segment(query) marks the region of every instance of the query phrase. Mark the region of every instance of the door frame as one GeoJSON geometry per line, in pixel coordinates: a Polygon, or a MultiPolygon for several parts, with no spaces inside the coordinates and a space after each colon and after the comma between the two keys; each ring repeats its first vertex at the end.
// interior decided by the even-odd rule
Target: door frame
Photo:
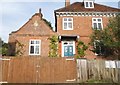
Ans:
{"type": "Polygon", "coordinates": [[[62,54],[61,52],[63,58],[64,56],[65,58],[64,54],[64,46],[73,46],[73,56],[75,53],[75,41],[61,41],[62,43],[62,47],[61,45],[62,51],[61,50],[62,54]],[[67,43],[71,43],[73,44],[69,44],[65,45],[63,44],[67,42],[67,43]]]}

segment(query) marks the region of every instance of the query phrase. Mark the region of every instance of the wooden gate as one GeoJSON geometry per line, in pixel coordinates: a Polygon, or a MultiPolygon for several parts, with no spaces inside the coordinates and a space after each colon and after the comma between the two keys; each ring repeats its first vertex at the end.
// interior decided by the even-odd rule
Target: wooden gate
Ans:
{"type": "Polygon", "coordinates": [[[9,61],[9,68],[7,72],[6,70],[6,75],[4,73],[3,77],[6,76],[7,76],[7,78],[6,78],[8,83],[60,83],[71,82],[75,82],[77,77],[76,68],[76,61],[74,59],[68,58],[70,59],[66,58],[56,58],[40,57],[21,57],[17,58],[14,58],[9,61]]]}

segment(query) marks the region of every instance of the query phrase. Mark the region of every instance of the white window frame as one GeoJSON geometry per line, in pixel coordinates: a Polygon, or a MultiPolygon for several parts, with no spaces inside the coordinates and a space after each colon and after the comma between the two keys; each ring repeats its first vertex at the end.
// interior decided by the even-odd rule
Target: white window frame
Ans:
{"type": "Polygon", "coordinates": [[[92,1],[84,1],[84,4],[85,8],[90,8],[94,8],[94,2],[92,1]],[[88,7],[87,7],[86,3],[88,3],[88,7]],[[92,3],[92,6],[90,6],[90,3],[92,3]]]}
{"type": "MultiPolygon", "coordinates": [[[[96,42],[100,42],[100,40],[96,40],[92,43],[94,44],[94,48],[96,49],[96,42]]],[[[95,55],[98,55],[100,54],[97,54],[95,51],[95,55]]]]}
{"type": "Polygon", "coordinates": [[[62,21],[63,21],[62,26],[63,24],[63,30],[73,30],[73,19],[72,17],[64,17],[62,21]],[[72,23],[72,28],[69,28],[68,23],[72,23]],[[64,28],[64,23],[67,23],[67,29],[64,28]],[[68,19],[71,19],[72,21],[68,21],[68,19]],[[67,21],[64,21],[64,19],[67,19],[67,21]]]}
{"type": "Polygon", "coordinates": [[[96,23],[97,25],[97,30],[104,30],[103,29],[103,23],[102,18],[96,18],[92,18],[92,26],[94,30],[95,28],[94,27],[94,23],[96,23]],[[101,23],[101,29],[98,27],[98,23],[101,23]],[[102,21],[98,21],[98,19],[99,19],[102,21]],[[93,20],[95,19],[96,21],[93,20]]]}
{"type": "MultiPolygon", "coordinates": [[[[94,48],[96,48],[96,42],[100,42],[100,40],[95,40],[94,43],[94,48]]],[[[101,46],[100,48],[99,48],[101,52],[102,50],[101,46]]],[[[95,53],[96,56],[100,54],[95,53]]]]}
{"type": "Polygon", "coordinates": [[[31,39],[29,42],[29,55],[39,55],[41,54],[41,40],[35,39],[31,39]],[[37,54],[35,53],[35,49],[34,48],[34,53],[30,53],[31,47],[31,46],[35,46],[33,47],[38,46],[39,46],[39,53],[37,54]],[[39,41],[39,44],[31,44],[31,41],[39,41]]]}
{"type": "Polygon", "coordinates": [[[71,43],[74,43],[69,46],[73,46],[73,56],[76,52],[75,51],[75,41],[62,41],[62,52],[61,50],[62,54],[61,52],[63,58],[64,56],[65,58],[64,53],[64,46],[66,46],[70,44],[64,45],[65,42],[69,43],[73,42],[71,43]]]}

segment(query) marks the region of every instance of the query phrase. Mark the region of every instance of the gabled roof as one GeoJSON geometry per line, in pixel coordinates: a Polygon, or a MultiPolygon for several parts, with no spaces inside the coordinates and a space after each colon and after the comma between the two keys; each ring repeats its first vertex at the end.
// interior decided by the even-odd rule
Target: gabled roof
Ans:
{"type": "Polygon", "coordinates": [[[107,6],[98,4],[96,3],[94,3],[94,8],[86,8],[84,7],[84,3],[82,2],[76,2],[66,7],[61,8],[57,10],[54,11],[57,12],[120,12],[120,9],[107,6]]]}
{"type": "Polygon", "coordinates": [[[26,34],[39,35],[51,35],[56,33],[51,29],[50,25],[49,27],[48,25],[42,17],[42,14],[40,13],[36,13],[29,19],[30,20],[26,22],[21,28],[16,31],[14,31],[9,35],[13,34],[17,34],[19,35],[26,34]],[[37,23],[38,25],[39,26],[35,26],[34,23],[37,23]]]}

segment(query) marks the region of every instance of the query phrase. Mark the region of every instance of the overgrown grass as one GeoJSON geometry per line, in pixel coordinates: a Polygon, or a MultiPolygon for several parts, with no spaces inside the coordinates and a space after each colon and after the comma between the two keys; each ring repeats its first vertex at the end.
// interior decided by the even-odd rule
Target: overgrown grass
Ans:
{"type": "Polygon", "coordinates": [[[115,83],[109,80],[98,80],[90,79],[85,83],[115,83]]]}

